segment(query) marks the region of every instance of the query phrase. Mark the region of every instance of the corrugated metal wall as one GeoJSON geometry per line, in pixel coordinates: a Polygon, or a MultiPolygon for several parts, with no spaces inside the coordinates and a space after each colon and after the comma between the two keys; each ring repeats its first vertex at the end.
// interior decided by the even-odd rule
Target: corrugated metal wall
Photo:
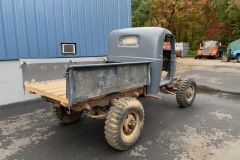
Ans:
{"type": "Polygon", "coordinates": [[[61,43],[77,43],[77,53],[73,56],[101,56],[106,54],[108,36],[109,32],[115,29],[130,27],[131,25],[131,0],[0,0],[0,60],[4,60],[24,58],[39,58],[62,57],[67,57],[61,54],[61,43]]]}

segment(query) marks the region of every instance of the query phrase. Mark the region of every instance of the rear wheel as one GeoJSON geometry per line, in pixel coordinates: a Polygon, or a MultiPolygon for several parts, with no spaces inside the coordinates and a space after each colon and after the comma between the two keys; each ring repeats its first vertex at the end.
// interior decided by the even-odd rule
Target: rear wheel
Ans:
{"type": "Polygon", "coordinates": [[[137,99],[128,97],[126,98],[121,98],[115,101],[111,107],[108,113],[108,115],[105,124],[105,137],[108,143],[114,148],[120,150],[126,150],[134,145],[138,139],[142,130],[144,122],[144,112],[142,104],[137,100],[137,99]]]}
{"type": "Polygon", "coordinates": [[[193,102],[196,96],[197,87],[196,86],[196,82],[194,81],[190,78],[186,77],[187,78],[181,79],[178,83],[178,90],[176,96],[177,101],[180,106],[185,107],[191,106],[191,105],[193,102]]]}
{"type": "Polygon", "coordinates": [[[240,63],[240,56],[239,54],[236,58],[239,63],[240,63]]]}
{"type": "Polygon", "coordinates": [[[73,110],[70,110],[70,114],[67,113],[68,108],[62,106],[56,107],[57,106],[52,106],[52,113],[56,120],[57,120],[61,123],[64,124],[68,124],[76,122],[79,118],[80,120],[80,118],[82,114],[82,112],[78,112],[73,110]]]}

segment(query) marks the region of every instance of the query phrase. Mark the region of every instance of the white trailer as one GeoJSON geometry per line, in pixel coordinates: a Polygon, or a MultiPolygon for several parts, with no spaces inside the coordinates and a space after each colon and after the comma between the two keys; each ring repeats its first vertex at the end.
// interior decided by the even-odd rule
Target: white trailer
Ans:
{"type": "Polygon", "coordinates": [[[175,43],[175,49],[176,51],[180,51],[180,55],[178,55],[176,56],[183,57],[187,57],[189,52],[189,46],[188,42],[177,42],[179,43],[175,43]]]}

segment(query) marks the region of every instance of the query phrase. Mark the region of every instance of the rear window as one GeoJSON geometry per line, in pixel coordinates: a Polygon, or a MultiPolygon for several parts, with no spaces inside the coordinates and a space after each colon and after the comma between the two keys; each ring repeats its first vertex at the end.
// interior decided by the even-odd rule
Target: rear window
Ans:
{"type": "Polygon", "coordinates": [[[119,46],[126,47],[138,47],[140,44],[140,37],[136,35],[133,35],[129,36],[124,36],[120,37],[119,42],[119,46]]]}

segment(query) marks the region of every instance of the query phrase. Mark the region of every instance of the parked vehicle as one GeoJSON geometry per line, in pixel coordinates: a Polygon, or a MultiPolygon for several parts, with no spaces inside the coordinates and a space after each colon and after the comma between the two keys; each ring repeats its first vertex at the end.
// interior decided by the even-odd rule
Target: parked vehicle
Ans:
{"type": "Polygon", "coordinates": [[[158,92],[166,94],[175,95],[179,105],[185,107],[191,106],[196,96],[196,84],[194,80],[190,78],[174,77],[176,69],[176,58],[174,44],[174,39],[172,33],[166,29],[154,27],[147,27],[145,28],[132,28],[115,30],[110,33],[109,40],[108,56],[99,58],[92,62],[86,62],[73,58],[66,62],[62,60],[58,62],[50,60],[44,60],[36,62],[36,60],[21,60],[22,64],[23,80],[24,89],[31,93],[41,94],[43,99],[52,103],[52,111],[56,118],[61,123],[72,123],[78,120],[82,114],[95,119],[105,119],[105,137],[108,143],[114,148],[120,150],[126,150],[135,144],[139,137],[144,123],[144,110],[140,101],[135,98],[140,97],[146,97],[159,98],[158,92]],[[165,38],[169,40],[171,46],[170,50],[163,50],[163,43],[165,38]],[[66,76],[62,77],[63,73],[66,76]],[[163,72],[168,74],[162,74],[163,72]]]}
{"type": "Polygon", "coordinates": [[[179,57],[187,57],[189,53],[189,46],[188,42],[177,42],[179,43],[175,43],[176,56],[179,57]]]}
{"type": "MultiPolygon", "coordinates": [[[[175,43],[175,52],[177,57],[187,57],[188,55],[189,50],[188,43],[186,42],[177,42],[179,43],[175,43]]],[[[163,45],[163,49],[166,50],[171,50],[171,46],[170,42],[164,42],[163,45]]]]}
{"type": "Polygon", "coordinates": [[[203,42],[203,47],[201,43],[196,56],[195,55],[195,59],[201,59],[203,57],[210,57],[217,58],[222,57],[222,55],[225,49],[223,48],[225,47],[222,47],[220,42],[216,41],[207,41],[203,42]]]}
{"type": "Polygon", "coordinates": [[[235,41],[234,41],[230,43],[227,49],[227,61],[229,62],[230,60],[234,60],[236,59],[240,64],[240,39],[235,41]]]}

